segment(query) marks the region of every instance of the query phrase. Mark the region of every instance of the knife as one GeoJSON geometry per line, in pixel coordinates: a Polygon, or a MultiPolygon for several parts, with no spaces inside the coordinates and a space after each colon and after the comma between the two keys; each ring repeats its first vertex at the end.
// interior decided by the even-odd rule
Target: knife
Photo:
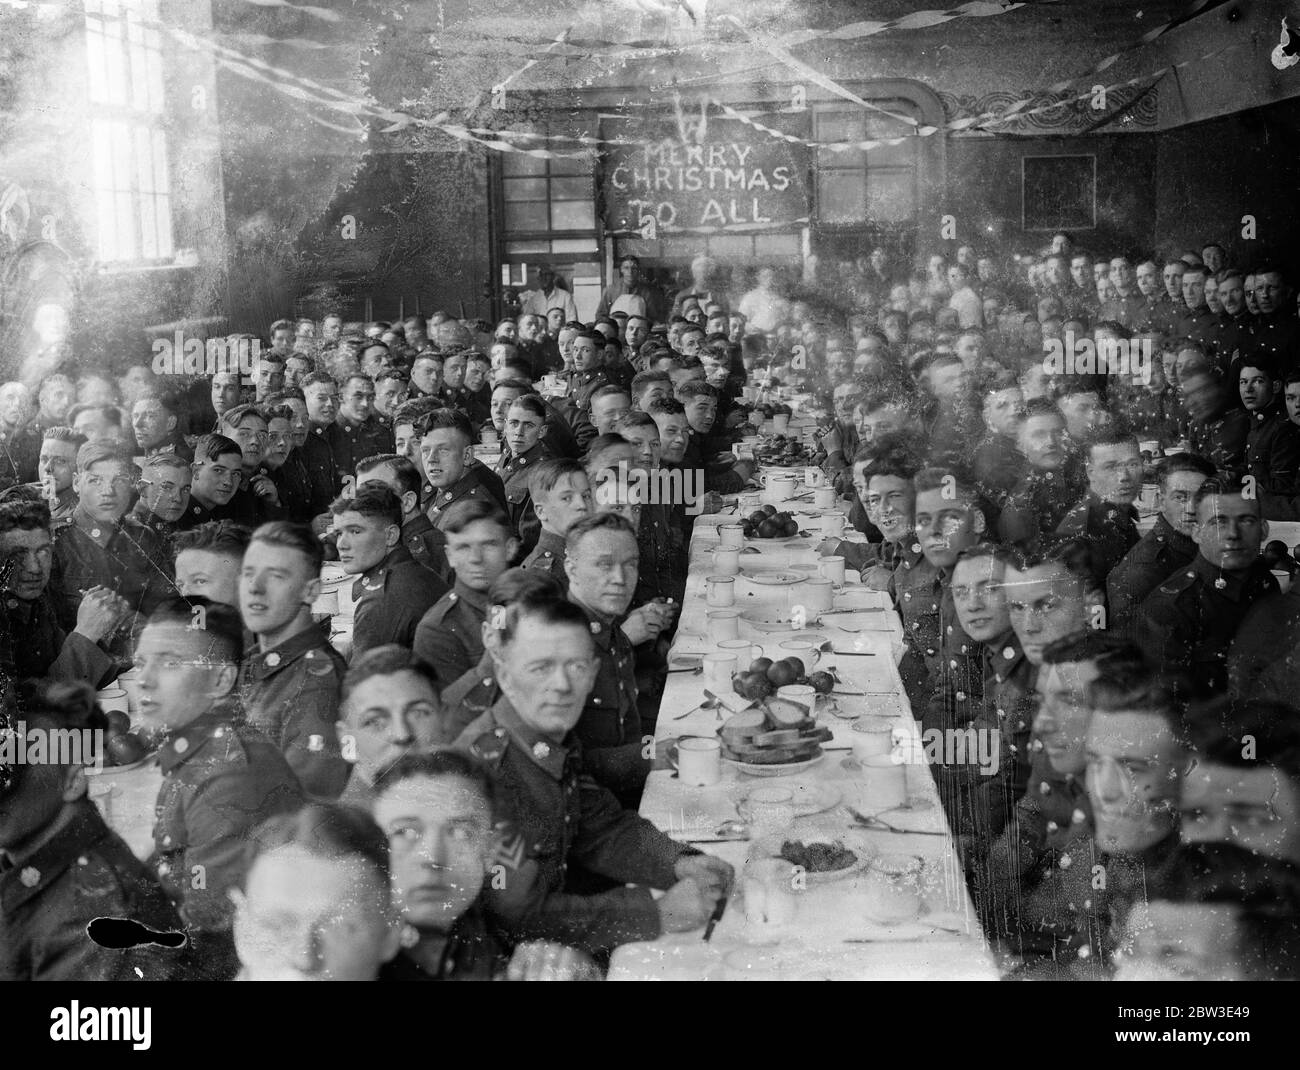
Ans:
{"type": "Polygon", "coordinates": [[[718,901],[706,927],[703,937],[703,942],[709,942],[717,923],[721,920],[727,906],[728,898],[724,896],[718,901]]]}

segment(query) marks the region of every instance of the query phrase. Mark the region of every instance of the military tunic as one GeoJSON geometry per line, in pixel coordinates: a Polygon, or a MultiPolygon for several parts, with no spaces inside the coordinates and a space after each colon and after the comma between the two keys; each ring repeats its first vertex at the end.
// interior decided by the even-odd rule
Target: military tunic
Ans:
{"type": "Polygon", "coordinates": [[[123,950],[104,946],[87,936],[87,925],[96,918],[131,919],[157,932],[180,932],[184,926],[150,869],[133,855],[126,843],[106,825],[94,804],[84,798],[75,804],[69,819],[52,837],[32,852],[10,860],[0,851],[0,981],[161,981],[184,978],[185,950],[149,944],[123,950]]]}
{"type": "Polygon", "coordinates": [[[380,563],[363,573],[353,586],[353,595],[356,600],[351,658],[353,662],[368,649],[392,643],[411,648],[419,622],[427,611],[449,590],[448,585],[437,575],[415,561],[405,547],[399,544],[380,563]]]}
{"type": "Polygon", "coordinates": [[[572,732],[557,744],[526,725],[505,697],[467,727],[455,744],[488,764],[516,833],[498,861],[509,869],[503,887],[485,890],[485,906],[521,940],[550,939],[596,954],[629,942],[656,939],[661,933],[659,913],[648,889],[672,887],[677,881],[674,865],[681,856],[699,852],[675,842],[633,811],[624,809],[609,790],[597,783],[586,771],[581,743],[572,732]],[[577,895],[567,890],[572,877],[583,872],[630,885],[591,895],[577,895]]]}
{"type": "Polygon", "coordinates": [[[1107,577],[1106,584],[1110,630],[1129,631],[1135,613],[1146,596],[1171,574],[1189,565],[1196,558],[1197,546],[1193,539],[1176,531],[1161,514],[1152,529],[1143,536],[1115,566],[1107,577]]]}
{"type": "Polygon", "coordinates": [[[586,768],[595,780],[615,793],[627,804],[637,801],[652,763],[642,755],[646,744],[637,703],[636,658],[631,642],[621,628],[621,619],[611,620],[581,605],[588,617],[599,668],[574,734],[582,743],[586,768]]]}
{"type": "Polygon", "coordinates": [[[1264,517],[1270,520],[1300,520],[1300,427],[1290,421],[1284,412],[1271,411],[1264,413],[1250,413],[1245,455],[1246,474],[1254,478],[1264,517]]]}
{"type": "Polygon", "coordinates": [[[342,757],[337,731],[339,693],[347,663],[328,641],[328,622],[313,624],[266,651],[259,644],[248,653],[241,667],[239,692],[248,723],[266,735],[280,749],[307,795],[326,800],[336,799],[348,781],[350,766],[342,757]]]}
{"type": "Polygon", "coordinates": [[[1012,490],[999,517],[998,530],[1002,541],[1010,543],[1032,542],[1044,534],[1054,531],[1086,490],[1068,473],[1066,467],[1055,471],[1031,470],[1012,490]]]}
{"type": "Polygon", "coordinates": [[[446,537],[424,513],[418,511],[403,523],[401,531],[402,543],[415,560],[447,583],[451,582],[452,569],[446,558],[446,537]]]}
{"type": "Polygon", "coordinates": [[[504,486],[499,476],[475,460],[456,483],[446,488],[431,488],[424,503],[426,512],[432,522],[441,530],[448,510],[459,502],[469,500],[490,500],[500,507],[503,513],[508,513],[504,486]]]}
{"type": "Polygon", "coordinates": [[[523,560],[536,544],[540,535],[541,527],[534,508],[529,487],[532,472],[538,463],[554,456],[544,442],[539,443],[518,457],[507,452],[503,453],[497,471],[504,484],[508,516],[512,527],[520,541],[519,559],[523,560]]]}
{"type": "Polygon", "coordinates": [[[355,421],[340,414],[326,430],[323,437],[329,446],[339,481],[344,481],[355,476],[356,467],[359,462],[372,456],[392,453],[394,446],[392,430],[381,423],[373,416],[364,421],[355,421]]]}
{"type": "Polygon", "coordinates": [[[22,427],[0,430],[0,489],[23,483],[36,482],[42,438],[29,424],[22,427]]]}
{"type": "Polygon", "coordinates": [[[1294,706],[1300,693],[1300,586],[1293,585],[1283,594],[1259,598],[1248,611],[1230,645],[1228,656],[1228,690],[1232,697],[1245,700],[1262,699],[1294,706]]]}
{"type": "Polygon", "coordinates": [[[297,809],[304,802],[301,787],[282,754],[270,739],[244,722],[236,701],[228,697],[172,735],[158,752],[163,779],[157,803],[152,862],[166,891],[190,929],[203,933],[226,933],[232,924],[233,906],[227,892],[242,885],[247,873],[247,848],[252,831],[265,819],[297,809]]]}
{"type": "Polygon", "coordinates": [[[546,572],[558,581],[567,593],[568,587],[568,577],[565,569],[566,545],[564,537],[542,528],[537,544],[522,564],[523,568],[546,572]]]}
{"type": "Polygon", "coordinates": [[[1241,478],[1245,473],[1245,460],[1247,436],[1249,431],[1249,417],[1244,409],[1233,407],[1213,418],[1202,421],[1189,421],[1187,433],[1192,452],[1207,458],[1213,463],[1219,475],[1226,478],[1241,478]]]}
{"type": "Polygon", "coordinates": [[[1137,525],[1137,512],[1133,505],[1105,502],[1091,492],[1068,512],[1056,529],[1059,534],[1085,537],[1090,540],[1093,573],[1099,581],[1108,576],[1111,570],[1139,540],[1137,525]]]}
{"type": "Polygon", "coordinates": [[[1138,620],[1139,643],[1160,669],[1163,681],[1184,699],[1205,697],[1225,691],[1227,684],[1227,659],[1230,643],[1253,603],[1266,595],[1278,593],[1278,586],[1264,561],[1257,559],[1246,571],[1224,572],[1199,554],[1186,570],[1171,575],[1143,601],[1138,620]]]}
{"type": "Polygon", "coordinates": [[[421,619],[415,633],[413,648],[417,660],[433,674],[440,690],[447,688],[473,669],[484,656],[482,632],[488,609],[487,593],[471,589],[458,579],[452,590],[443,596],[421,619]]]}

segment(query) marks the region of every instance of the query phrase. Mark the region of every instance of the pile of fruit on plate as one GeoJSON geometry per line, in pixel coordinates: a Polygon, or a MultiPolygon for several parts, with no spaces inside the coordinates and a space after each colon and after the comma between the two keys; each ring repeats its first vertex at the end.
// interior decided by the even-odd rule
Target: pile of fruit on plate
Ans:
{"type": "Polygon", "coordinates": [[[798,467],[813,464],[817,448],[804,445],[797,436],[777,435],[754,449],[755,458],[761,463],[773,466],[798,467]]]}
{"type": "Polygon", "coordinates": [[[818,757],[821,753],[820,744],[831,740],[832,734],[828,728],[819,728],[808,706],[788,699],[773,697],[761,702],[757,707],[732,715],[719,729],[724,758],[746,765],[779,765],[801,762],[818,757]]]}
{"type": "Polygon", "coordinates": [[[763,657],[755,659],[746,670],[737,673],[733,678],[733,690],[743,698],[753,701],[761,701],[774,693],[778,688],[796,684],[806,684],[813,687],[819,695],[832,693],[837,678],[829,671],[815,671],[807,674],[801,658],[792,656],[778,661],[763,657]]]}
{"type": "Polygon", "coordinates": [[[775,538],[796,536],[800,529],[790,512],[778,512],[774,505],[769,504],[763,506],[747,516],[741,522],[744,538],[775,538]]]}

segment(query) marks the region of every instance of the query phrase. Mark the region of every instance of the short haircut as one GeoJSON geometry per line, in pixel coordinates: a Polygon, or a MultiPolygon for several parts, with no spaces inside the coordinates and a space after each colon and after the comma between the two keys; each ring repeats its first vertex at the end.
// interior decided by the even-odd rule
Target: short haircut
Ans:
{"type": "Polygon", "coordinates": [[[172,541],[177,555],[186,551],[203,551],[238,560],[242,559],[253,532],[246,526],[223,520],[204,523],[192,529],[177,533],[172,541]]]}
{"type": "Polygon", "coordinates": [[[194,445],[194,457],[196,463],[219,460],[223,456],[238,454],[242,459],[242,450],[238,443],[223,435],[213,433],[201,436],[196,441],[194,445]]]}
{"type": "Polygon", "coordinates": [[[623,516],[610,512],[599,512],[581,517],[570,526],[565,535],[566,552],[572,556],[581,542],[588,534],[599,531],[621,532],[630,536],[635,543],[636,532],[631,523],[623,516]]]}
{"type": "Polygon", "coordinates": [[[358,481],[362,482],[360,474],[382,466],[387,466],[392,469],[402,494],[414,492],[418,495],[421,489],[422,481],[419,470],[409,458],[396,454],[379,454],[367,457],[357,463],[356,470],[358,481]]]}
{"type": "Polygon", "coordinates": [[[685,415],[685,407],[674,398],[659,398],[652,403],[649,410],[651,415],[685,415]]]}
{"type": "Polygon", "coordinates": [[[1036,397],[1026,400],[1025,405],[1024,417],[1026,421],[1034,417],[1049,416],[1053,417],[1064,422],[1064,415],[1055,403],[1045,398],[1036,397]]]}
{"type": "Polygon", "coordinates": [[[175,596],[164,599],[148,616],[148,625],[173,624],[201,633],[211,641],[210,655],[223,662],[238,664],[242,658],[244,642],[243,623],[239,612],[236,608],[199,596],[175,596]],[[202,620],[202,628],[196,628],[194,622],[202,620]]]}
{"type": "Polygon", "coordinates": [[[509,644],[517,633],[520,621],[525,618],[536,618],[548,629],[565,626],[576,628],[584,635],[591,637],[590,624],[586,613],[578,606],[552,593],[560,588],[558,580],[539,570],[521,570],[511,569],[494,584],[489,596],[494,609],[500,605],[502,612],[490,612],[487,619],[490,627],[497,633],[500,644],[509,644]],[[500,592],[500,585],[507,575],[515,572],[529,572],[534,576],[546,576],[549,584],[536,584],[530,579],[511,577],[511,583],[519,582],[520,586],[514,597],[507,601],[498,603],[495,596],[500,592]]]}
{"type": "Polygon", "coordinates": [[[534,499],[551,492],[563,478],[580,474],[585,477],[586,469],[580,461],[570,458],[549,458],[538,463],[528,478],[528,485],[530,493],[534,499]]]}
{"type": "Polygon", "coordinates": [[[1041,537],[1027,546],[1014,547],[1008,552],[1007,563],[1018,571],[1026,571],[1033,568],[1059,564],[1072,577],[1081,583],[1085,592],[1094,592],[1101,588],[1100,578],[1096,574],[1092,559],[1092,542],[1085,537],[1064,535],[1052,533],[1041,537]]]}
{"type": "Polygon", "coordinates": [[[627,388],[616,384],[607,384],[600,387],[591,394],[589,402],[593,403],[598,399],[606,397],[619,396],[630,398],[629,392],[627,388]]]}
{"type": "Polygon", "coordinates": [[[409,377],[402,371],[395,369],[390,369],[380,373],[375,379],[374,383],[376,387],[382,383],[391,380],[395,380],[403,384],[409,383],[409,377]]]}
{"type": "Polygon", "coordinates": [[[454,777],[468,783],[483,799],[490,811],[495,814],[497,803],[497,791],[490,771],[485,764],[465,752],[449,748],[442,748],[429,753],[417,754],[407,753],[386,767],[377,777],[374,785],[377,795],[382,795],[404,781],[422,778],[436,779],[454,777]]]}
{"type": "Polygon", "coordinates": [[[913,489],[918,493],[945,489],[951,486],[954,494],[954,499],[967,508],[973,508],[977,494],[972,478],[968,473],[957,468],[935,467],[928,467],[920,470],[913,477],[913,489]]]}
{"type": "Polygon", "coordinates": [[[356,860],[369,869],[384,905],[391,903],[391,893],[388,837],[371,815],[359,808],[336,803],[308,802],[296,811],[279,814],[262,822],[253,833],[246,849],[247,872],[251,872],[252,867],[259,858],[279,848],[297,847],[320,859],[337,862],[356,860]]]}
{"type": "Polygon", "coordinates": [[[138,394],[134,400],[133,405],[142,401],[150,401],[158,403],[163,409],[171,415],[178,415],[179,405],[176,396],[168,391],[150,389],[138,394]]]}
{"type": "Polygon", "coordinates": [[[375,676],[385,676],[405,672],[412,672],[427,683],[437,697],[438,690],[434,682],[420,665],[411,649],[397,644],[386,644],[368,649],[352,661],[340,684],[340,705],[345,707],[356,688],[365,681],[375,676]]]}
{"type": "Polygon", "coordinates": [[[414,425],[422,437],[435,430],[454,430],[462,436],[468,445],[474,441],[472,425],[467,415],[459,410],[443,408],[429,413],[414,425]]]}
{"type": "Polygon", "coordinates": [[[345,512],[354,512],[368,518],[377,518],[389,524],[400,527],[402,523],[402,511],[400,498],[388,485],[379,481],[370,480],[359,484],[353,497],[340,496],[331,503],[330,510],[333,515],[338,516],[345,512]]]}
{"type": "Polygon", "coordinates": [[[638,411],[631,411],[616,423],[616,429],[621,432],[627,429],[638,427],[653,427],[657,435],[658,431],[657,425],[650,414],[638,411]]]}
{"type": "Polygon", "coordinates": [[[309,525],[284,521],[274,521],[262,525],[252,532],[249,542],[261,542],[270,545],[285,547],[299,552],[309,561],[313,575],[319,575],[324,559],[324,548],[309,525]]]}
{"type": "Polygon", "coordinates": [[[1059,664],[1096,661],[1098,666],[1121,667],[1137,672],[1147,664],[1141,649],[1129,639],[1094,629],[1084,629],[1053,642],[1043,649],[1043,660],[1045,664],[1059,664]]]}
{"type": "Polygon", "coordinates": [[[336,389],[339,385],[333,377],[327,373],[318,371],[311,374],[304,378],[300,384],[301,389],[305,392],[307,388],[317,385],[326,385],[336,389]]]}
{"type": "Polygon", "coordinates": [[[549,599],[563,601],[566,597],[565,590],[560,581],[545,570],[514,567],[504,571],[493,583],[488,590],[489,604],[496,606],[505,606],[522,598],[549,599]]]}
{"type": "Polygon", "coordinates": [[[682,401],[703,396],[716,400],[720,397],[718,389],[705,381],[691,380],[682,383],[676,389],[675,393],[677,400],[682,401]]]}
{"type": "Polygon", "coordinates": [[[547,410],[545,402],[539,395],[530,392],[522,395],[513,401],[511,407],[520,406],[535,415],[545,424],[547,419],[547,410]]]}
{"type": "Polygon", "coordinates": [[[0,503],[0,534],[16,530],[49,530],[51,523],[50,509],[45,501],[6,500],[0,503]]]}
{"type": "Polygon", "coordinates": [[[429,396],[422,396],[404,401],[392,414],[392,424],[394,428],[401,424],[410,424],[417,433],[423,434],[422,427],[422,422],[432,414],[447,409],[442,399],[429,396]]]}
{"type": "Polygon", "coordinates": [[[1214,464],[1208,459],[1196,454],[1182,453],[1168,456],[1162,459],[1156,467],[1157,484],[1161,487],[1166,487],[1171,476],[1178,472],[1191,472],[1198,473],[1208,478],[1214,477],[1216,470],[1214,464]]]}
{"type": "Polygon", "coordinates": [[[630,386],[633,396],[638,397],[654,383],[662,383],[671,386],[671,379],[667,372],[659,371],[648,371],[639,373],[633,377],[630,386]]]}
{"type": "Polygon", "coordinates": [[[1262,508],[1262,504],[1257,496],[1252,493],[1248,495],[1246,485],[1240,479],[1215,477],[1206,480],[1197,490],[1193,498],[1193,507],[1199,514],[1199,506],[1207,499],[1214,496],[1235,496],[1254,502],[1258,513],[1262,508]]]}
{"type": "Polygon", "coordinates": [[[1100,666],[1099,674],[1086,688],[1086,702],[1093,712],[1136,712],[1161,717],[1181,745],[1188,746],[1189,732],[1173,695],[1155,676],[1149,664],[1141,663],[1135,666],[1126,663],[1117,662],[1100,666]]]}
{"type": "Polygon", "coordinates": [[[1099,430],[1090,438],[1087,448],[1088,456],[1090,460],[1094,449],[1100,447],[1109,447],[1126,445],[1138,450],[1139,444],[1136,436],[1121,426],[1112,425],[1099,430]]]}
{"type": "Polygon", "coordinates": [[[93,465],[106,461],[116,462],[128,467],[133,463],[121,445],[114,441],[100,439],[86,442],[78,450],[76,460],[76,472],[81,473],[88,471],[93,465]]]}
{"type": "Polygon", "coordinates": [[[488,498],[469,498],[454,504],[442,513],[440,518],[442,531],[447,534],[458,534],[474,523],[486,520],[495,524],[509,537],[514,537],[515,533],[506,515],[494,501],[488,498]]]}
{"type": "Polygon", "coordinates": [[[47,428],[42,435],[42,441],[57,441],[71,444],[79,451],[81,446],[87,442],[86,437],[70,427],[61,425],[56,425],[47,428]]]}

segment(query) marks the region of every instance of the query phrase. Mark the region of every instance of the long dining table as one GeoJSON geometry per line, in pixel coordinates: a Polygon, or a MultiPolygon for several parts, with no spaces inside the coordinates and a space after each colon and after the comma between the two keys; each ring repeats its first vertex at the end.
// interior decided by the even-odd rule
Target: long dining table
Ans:
{"type": "MultiPolygon", "coordinates": [[[[805,578],[817,574],[821,523],[802,485],[793,500],[773,503],[794,515],[808,535],[783,539],[747,539],[734,582],[734,608],[741,611],[738,634],[769,658],[783,657],[783,643],[812,641],[821,654],[815,668],[835,668],[835,691],[817,704],[818,725],[832,733],[818,761],[790,775],[759,777],[724,759],[720,783],[706,787],[687,786],[667,762],[649,774],[639,812],[670,836],[734,864],[738,884],[708,940],[699,930],[619,947],[611,957],[611,980],[696,979],[997,979],[998,967],[982,935],[896,665],[902,650],[902,626],[886,594],[863,589],[850,569],[829,613],[799,612],[805,578]],[[859,858],[841,877],[809,875],[794,891],[794,916],[775,928],[745,910],[745,863],[772,851],[772,844],[748,840],[742,813],[744,797],[758,786],[788,786],[796,798],[796,816],[784,839],[841,844],[859,858]],[[905,770],[906,804],[882,811],[871,765],[861,766],[851,756],[850,725],[864,714],[892,720],[892,759],[905,770]],[[903,871],[899,859],[912,861],[919,909],[913,918],[879,910],[876,889],[886,873],[903,871]],[[773,573],[786,573],[786,583],[769,582],[773,573]]],[[[666,752],[682,737],[715,735],[725,719],[751,703],[692,670],[702,655],[716,651],[719,635],[707,616],[706,578],[713,572],[719,525],[737,522],[737,512],[697,517],[691,542],[688,580],[656,725],[656,751],[666,752]],[[717,708],[703,695],[706,687],[724,703],[717,708]]],[[[751,510],[756,500],[749,494],[738,501],[739,516],[751,510]]]]}

